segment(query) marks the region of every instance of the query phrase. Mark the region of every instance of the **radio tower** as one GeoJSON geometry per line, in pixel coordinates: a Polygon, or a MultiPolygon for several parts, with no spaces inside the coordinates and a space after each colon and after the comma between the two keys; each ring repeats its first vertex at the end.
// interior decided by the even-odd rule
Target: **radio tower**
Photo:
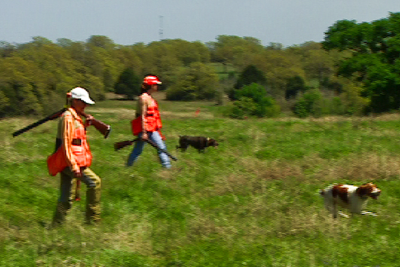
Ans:
{"type": "Polygon", "coordinates": [[[160,21],[160,25],[159,34],[160,41],[163,40],[163,16],[159,16],[160,21]]]}

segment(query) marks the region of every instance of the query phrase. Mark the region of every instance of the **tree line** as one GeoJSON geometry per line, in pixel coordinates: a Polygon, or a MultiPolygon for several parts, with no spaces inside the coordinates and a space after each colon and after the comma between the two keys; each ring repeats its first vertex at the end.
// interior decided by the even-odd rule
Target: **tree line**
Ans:
{"type": "Polygon", "coordinates": [[[215,41],[206,43],[185,41],[180,39],[171,39],[152,42],[148,44],[118,45],[106,36],[95,35],[84,41],[73,41],[63,38],[53,42],[43,37],[34,37],[31,42],[19,44],[0,42],[0,117],[24,115],[42,115],[59,108],[69,90],[77,86],[87,88],[96,101],[104,100],[108,92],[119,94],[129,99],[133,99],[138,94],[142,77],[148,73],[157,74],[163,81],[167,99],[178,101],[213,100],[226,107],[225,112],[230,117],[259,116],[276,116],[282,112],[295,114],[300,117],[334,114],[343,115],[363,114],[367,112],[384,112],[396,110],[400,107],[400,13],[389,13],[389,17],[370,22],[338,21],[325,32],[325,39],[322,43],[309,42],[284,48],[280,43],[271,43],[264,47],[257,38],[219,35],[215,41]],[[223,101],[227,95],[230,101],[223,101]]]}

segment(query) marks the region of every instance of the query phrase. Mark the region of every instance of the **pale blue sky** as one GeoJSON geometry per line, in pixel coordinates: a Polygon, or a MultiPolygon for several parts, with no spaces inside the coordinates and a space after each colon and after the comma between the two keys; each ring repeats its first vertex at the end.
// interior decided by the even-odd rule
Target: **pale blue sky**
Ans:
{"type": "Polygon", "coordinates": [[[189,41],[200,41],[204,43],[216,40],[217,35],[249,36],[259,39],[263,45],[267,45],[271,42],[281,43],[285,46],[301,44],[308,41],[323,41],[325,31],[338,20],[348,19],[360,22],[377,20],[388,16],[390,12],[400,12],[400,0],[395,0],[0,0],[0,41],[6,41],[12,43],[23,43],[30,42],[34,36],[41,36],[55,42],[59,38],[66,38],[75,41],[85,41],[92,35],[105,35],[111,39],[117,44],[128,45],[140,42],[147,43],[160,40],[159,30],[163,29],[163,39],[174,39],[178,38],[189,41]]]}

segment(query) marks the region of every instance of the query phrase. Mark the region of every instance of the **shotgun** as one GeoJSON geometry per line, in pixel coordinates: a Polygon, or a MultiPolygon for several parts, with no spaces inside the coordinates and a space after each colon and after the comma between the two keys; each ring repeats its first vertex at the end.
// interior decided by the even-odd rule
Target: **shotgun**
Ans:
{"type": "Polygon", "coordinates": [[[21,134],[46,122],[50,120],[53,120],[59,117],[66,109],[67,108],[64,108],[60,110],[40,120],[25,127],[19,130],[16,131],[12,134],[14,138],[15,137],[21,134]]]}
{"type": "MultiPolygon", "coordinates": [[[[27,126],[19,130],[16,131],[12,134],[14,138],[15,137],[25,132],[29,131],[29,130],[38,126],[50,120],[53,120],[57,118],[63,114],[67,109],[68,108],[64,108],[46,117],[27,126]]],[[[104,138],[107,138],[111,130],[111,126],[93,118],[92,117],[91,124],[102,134],[103,134],[104,138]]],[[[80,114],[86,118],[90,115],[83,112],[80,114]]]]}
{"type": "MultiPolygon", "coordinates": [[[[104,123],[100,121],[93,118],[90,120],[90,124],[94,126],[102,135],[103,133],[104,138],[106,139],[109,135],[111,131],[111,126],[104,123]]],[[[83,112],[79,113],[86,118],[88,118],[89,115],[83,112]]]]}
{"type": "Polygon", "coordinates": [[[160,151],[164,153],[169,156],[172,160],[177,161],[178,159],[172,155],[167,151],[166,150],[161,148],[156,144],[152,141],[148,139],[146,140],[144,140],[142,139],[138,137],[132,140],[128,140],[114,143],[114,147],[115,151],[117,151],[127,146],[131,145],[135,142],[140,140],[148,143],[155,148],[160,151]]]}

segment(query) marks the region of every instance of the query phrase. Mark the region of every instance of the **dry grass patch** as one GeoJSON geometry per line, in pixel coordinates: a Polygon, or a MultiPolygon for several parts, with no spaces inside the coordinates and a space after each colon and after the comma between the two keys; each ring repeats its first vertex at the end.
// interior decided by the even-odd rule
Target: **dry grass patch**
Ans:
{"type": "Polygon", "coordinates": [[[369,116],[359,117],[355,116],[351,117],[339,116],[326,116],[318,118],[311,117],[303,119],[304,118],[288,117],[277,118],[273,120],[280,121],[294,121],[315,122],[324,122],[328,123],[344,121],[360,122],[363,121],[395,121],[400,120],[400,113],[391,113],[387,114],[383,114],[374,116],[369,116]]]}
{"type": "Polygon", "coordinates": [[[295,177],[299,178],[304,177],[303,168],[299,163],[277,160],[272,161],[268,161],[252,158],[239,158],[239,163],[244,169],[246,173],[252,173],[261,179],[266,180],[280,180],[285,179],[289,177],[295,177]]]}
{"type": "Polygon", "coordinates": [[[116,227],[112,233],[103,233],[103,241],[105,245],[111,249],[127,251],[138,253],[142,255],[151,255],[153,252],[153,247],[152,240],[151,236],[153,231],[153,226],[149,218],[143,217],[139,217],[134,214],[127,214],[119,219],[119,223],[116,227]]]}
{"type": "Polygon", "coordinates": [[[135,109],[115,108],[90,108],[90,111],[88,108],[88,113],[96,113],[105,114],[110,115],[108,114],[116,115],[116,117],[115,118],[107,119],[107,122],[114,122],[122,120],[128,119],[132,120],[135,116],[135,109]]]}
{"type": "Polygon", "coordinates": [[[329,182],[339,181],[345,179],[364,183],[365,182],[374,181],[400,175],[400,158],[397,156],[390,156],[373,154],[369,154],[362,157],[354,157],[342,159],[335,161],[328,161],[324,164],[324,168],[322,168],[316,173],[314,177],[316,180],[329,182]]]}
{"type": "Polygon", "coordinates": [[[207,112],[199,112],[197,115],[195,111],[191,112],[188,111],[184,112],[177,112],[171,111],[173,112],[167,111],[161,111],[160,114],[162,119],[172,120],[173,119],[185,119],[189,118],[198,119],[213,119],[214,117],[215,116],[211,113],[207,112]]]}

